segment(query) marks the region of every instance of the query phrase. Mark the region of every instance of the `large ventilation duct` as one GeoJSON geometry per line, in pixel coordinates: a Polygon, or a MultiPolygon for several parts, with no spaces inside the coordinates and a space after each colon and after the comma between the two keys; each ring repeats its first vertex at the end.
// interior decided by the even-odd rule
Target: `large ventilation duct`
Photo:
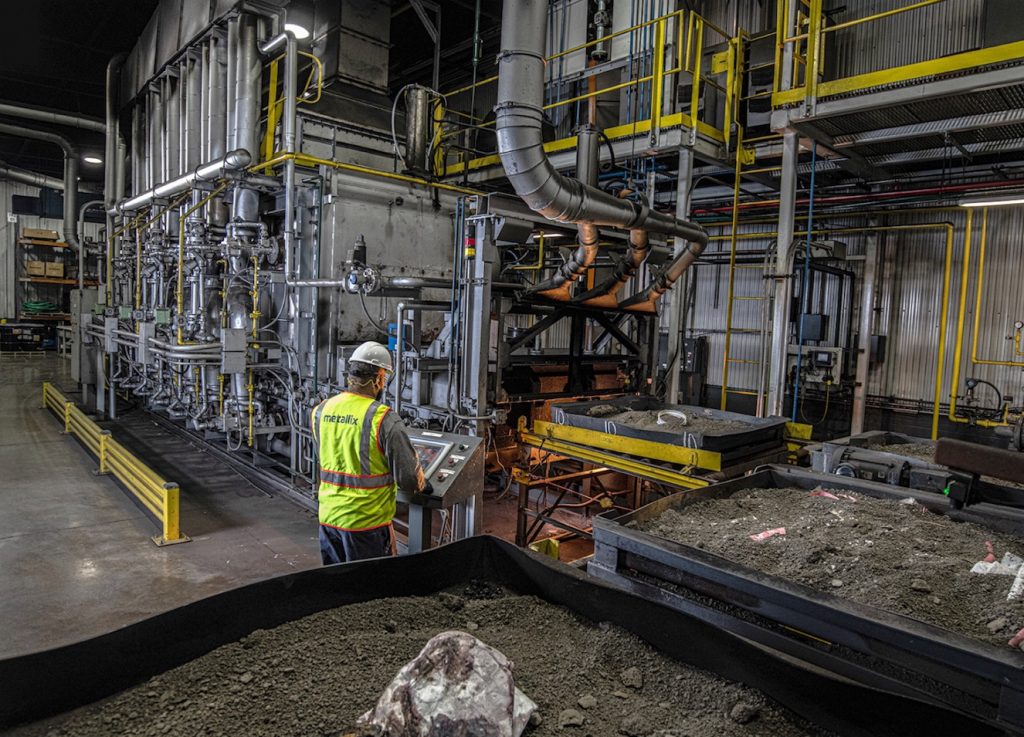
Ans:
{"type": "Polygon", "coordinates": [[[103,121],[88,117],[72,115],[54,111],[26,107],[12,103],[0,102],[0,114],[7,116],[22,118],[59,126],[73,127],[103,133],[107,130],[107,126],[103,121]]]}
{"type": "Polygon", "coordinates": [[[541,126],[544,94],[544,63],[548,0],[507,0],[504,4],[496,113],[496,133],[499,153],[508,178],[519,196],[536,212],[556,221],[646,231],[683,239],[690,243],[639,301],[630,300],[627,308],[642,311],[653,309],[654,303],[647,298],[656,287],[655,301],[702,252],[707,243],[707,235],[701,226],[651,210],[648,206],[621,199],[579,181],[562,176],[554,168],[543,149],[541,126]]]}
{"type": "MultiPolygon", "coordinates": [[[[588,223],[579,223],[577,227],[578,231],[578,247],[565,263],[561,266],[551,278],[535,286],[531,291],[558,301],[565,301],[569,300],[572,284],[585,275],[597,257],[599,237],[598,227],[588,223]]],[[[599,135],[596,128],[586,124],[577,131],[576,169],[578,181],[591,186],[596,186],[599,172],[599,135]]]]}
{"type": "Polygon", "coordinates": [[[22,183],[38,187],[44,187],[56,190],[63,190],[65,185],[64,181],[56,178],[47,176],[39,173],[8,166],[0,161],[0,179],[5,179],[11,181],[22,183]]]}
{"type": "Polygon", "coordinates": [[[78,152],[69,140],[58,134],[9,124],[0,124],[0,134],[4,134],[48,142],[60,147],[64,155],[64,201],[63,234],[65,242],[75,250],[80,248],[77,232],[76,218],[77,214],[77,196],[79,167],[78,152]]]}

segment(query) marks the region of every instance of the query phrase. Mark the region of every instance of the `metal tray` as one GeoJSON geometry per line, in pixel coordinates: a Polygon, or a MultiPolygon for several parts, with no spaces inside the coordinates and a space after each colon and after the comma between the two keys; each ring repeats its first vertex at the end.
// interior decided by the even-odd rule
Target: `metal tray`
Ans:
{"type": "Polygon", "coordinates": [[[651,520],[670,508],[681,508],[708,498],[725,498],[742,489],[799,487],[850,490],[876,497],[897,500],[908,497],[938,513],[1024,536],[1024,513],[983,503],[960,511],[949,508],[948,500],[934,494],[781,466],[769,466],[749,476],[666,497],[617,518],[603,515],[594,519],[595,554],[587,570],[593,575],[632,592],[651,597],[807,662],[843,674],[863,684],[884,673],[917,695],[925,694],[942,704],[997,723],[1024,735],[1024,655],[870,606],[864,605],[735,563],[729,559],[627,527],[628,523],[651,520]]]}
{"type": "Polygon", "coordinates": [[[621,436],[710,451],[721,452],[739,449],[745,446],[782,443],[786,420],[782,417],[759,418],[746,415],[694,406],[666,404],[648,396],[635,396],[602,400],[552,405],[552,421],[558,424],[574,426],[621,436]],[[587,411],[598,405],[612,405],[625,411],[634,410],[644,411],[674,409],[698,417],[742,422],[750,425],[750,429],[719,433],[677,432],[638,429],[601,418],[588,416],[587,411]]]}
{"type": "Polygon", "coordinates": [[[591,622],[609,622],[629,630],[671,658],[761,690],[805,719],[839,735],[897,737],[923,733],[933,737],[994,737],[1007,734],[1000,727],[936,706],[934,701],[913,698],[877,687],[868,688],[799,664],[702,620],[602,584],[578,570],[489,537],[477,537],[412,556],[325,567],[273,578],[210,597],[117,630],[67,646],[0,661],[0,729],[25,721],[43,718],[102,699],[247,635],[257,629],[273,627],[335,606],[393,596],[425,595],[475,581],[489,581],[570,609],[591,622]]]}

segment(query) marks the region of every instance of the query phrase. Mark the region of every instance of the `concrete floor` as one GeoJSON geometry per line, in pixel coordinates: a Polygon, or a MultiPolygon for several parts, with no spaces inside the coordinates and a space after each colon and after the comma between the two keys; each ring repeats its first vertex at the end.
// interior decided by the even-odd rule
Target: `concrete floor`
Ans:
{"type": "Polygon", "coordinates": [[[113,433],[142,454],[152,450],[151,463],[181,486],[181,529],[193,542],[159,548],[149,541],[157,526],[110,477],[94,477],[95,460],[74,439],[60,435],[60,422],[49,412],[40,408],[41,384],[45,379],[70,390],[66,361],[53,356],[0,355],[0,590],[0,658],[26,653],[83,639],[221,591],[271,576],[320,565],[315,517],[286,500],[268,496],[191,444],[168,434],[139,413],[125,417],[123,431],[113,433]]]}

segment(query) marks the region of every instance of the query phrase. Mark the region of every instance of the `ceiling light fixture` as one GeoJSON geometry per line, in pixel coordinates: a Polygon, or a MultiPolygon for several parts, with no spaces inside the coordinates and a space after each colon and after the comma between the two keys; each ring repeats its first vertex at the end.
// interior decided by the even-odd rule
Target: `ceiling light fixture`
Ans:
{"type": "Polygon", "coordinates": [[[565,237],[565,234],[560,232],[552,232],[548,233],[540,232],[531,233],[531,240],[536,241],[541,237],[545,238],[546,240],[558,238],[565,237]]]}
{"type": "Polygon", "coordinates": [[[1024,194],[1020,193],[1015,193],[1002,196],[985,196],[961,199],[958,204],[962,207],[984,207],[1003,206],[1024,204],[1024,194]]]}
{"type": "Polygon", "coordinates": [[[88,164],[97,165],[101,165],[104,161],[99,157],[91,155],[87,155],[83,157],[83,161],[88,164]]]}
{"type": "Polygon", "coordinates": [[[294,23],[285,23],[284,30],[292,33],[298,41],[306,39],[310,36],[310,31],[304,26],[294,23]]]}

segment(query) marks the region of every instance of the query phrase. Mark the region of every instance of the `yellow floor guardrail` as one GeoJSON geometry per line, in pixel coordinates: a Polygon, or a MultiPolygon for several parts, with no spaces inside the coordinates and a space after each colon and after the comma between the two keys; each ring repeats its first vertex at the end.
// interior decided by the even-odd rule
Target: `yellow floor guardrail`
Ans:
{"type": "Polygon", "coordinates": [[[43,407],[51,410],[64,421],[64,434],[74,434],[99,461],[97,474],[112,474],[134,495],[162,526],[162,534],[152,537],[153,542],[159,546],[191,541],[189,537],[181,533],[179,526],[179,499],[180,489],[176,483],[166,481],[111,436],[110,431],[101,428],[81,411],[73,402],[67,399],[49,382],[44,382],[42,389],[43,407]]]}

